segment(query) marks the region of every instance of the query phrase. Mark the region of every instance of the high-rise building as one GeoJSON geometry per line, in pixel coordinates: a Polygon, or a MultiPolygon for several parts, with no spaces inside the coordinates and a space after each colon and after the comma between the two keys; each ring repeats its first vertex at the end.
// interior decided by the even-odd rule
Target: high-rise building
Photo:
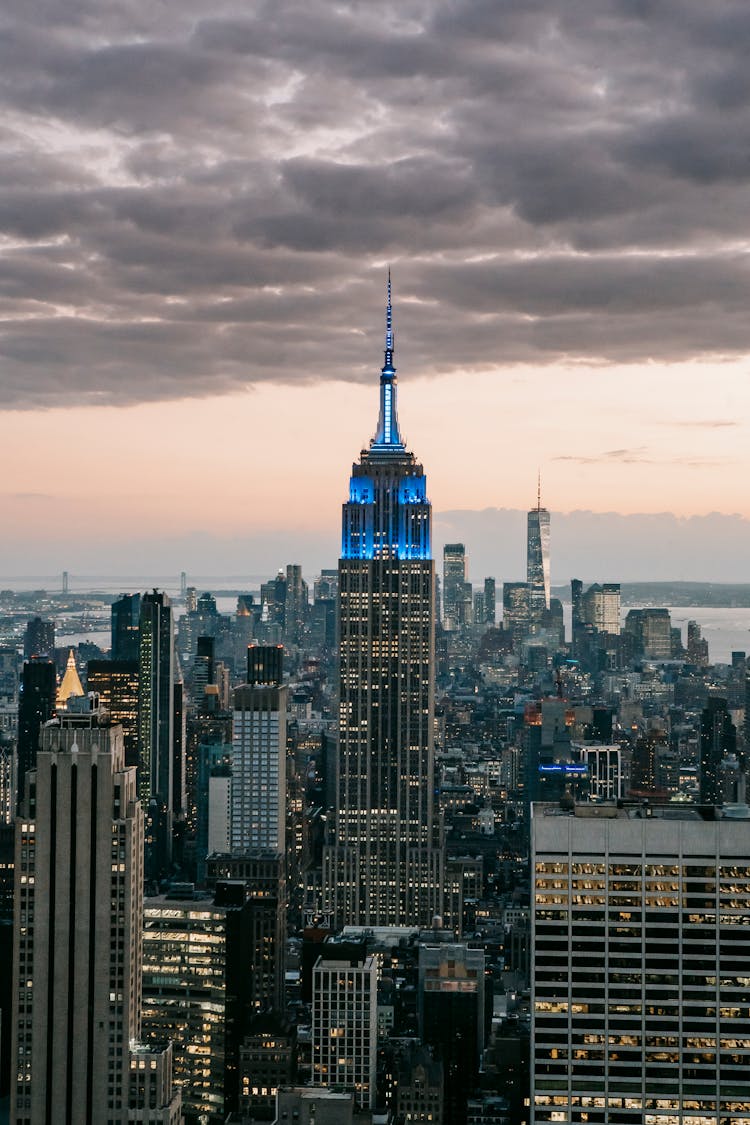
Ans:
{"type": "Polygon", "coordinates": [[[620,615],[621,592],[619,583],[595,583],[587,589],[580,599],[580,618],[582,624],[589,625],[598,632],[613,635],[619,635],[621,630],[620,615]]]}
{"type": "Polygon", "coordinates": [[[12,705],[16,703],[19,684],[19,659],[17,649],[13,646],[0,646],[0,704],[6,703],[12,705]]]}
{"type": "Polygon", "coordinates": [[[324,907],[332,911],[338,924],[377,925],[429,924],[441,906],[442,866],[434,814],[434,566],[431,556],[431,511],[423,468],[402,443],[397,419],[392,320],[389,281],[385,359],[380,378],[380,413],[376,434],[352,470],[348,500],[343,506],[342,556],[339,565],[339,617],[340,623],[338,792],[332,833],[323,854],[324,907]]]}
{"type": "Polygon", "coordinates": [[[377,990],[378,964],[374,954],[363,959],[353,958],[347,960],[324,956],[319,957],[313,969],[313,990],[312,1019],[313,1085],[340,1088],[354,1094],[356,1103],[362,1108],[374,1108],[376,1099],[377,1024],[377,990]]]}
{"type": "Polygon", "coordinates": [[[532,835],[533,920],[532,925],[532,1122],[615,1122],[660,1125],[676,1122],[709,1125],[750,1120],[750,1087],[747,1080],[747,1045],[750,1035],[747,988],[750,969],[744,923],[750,912],[750,870],[749,821],[685,806],[576,805],[566,812],[558,804],[533,806],[532,835]]]}
{"type": "Polygon", "coordinates": [[[109,714],[113,723],[118,723],[122,726],[124,739],[126,764],[138,766],[138,698],[139,666],[137,660],[92,660],[87,663],[86,678],[87,690],[98,694],[101,704],[109,714]]]}
{"type": "Polygon", "coordinates": [[[286,801],[286,729],[287,689],[282,682],[282,650],[277,646],[250,646],[248,653],[248,673],[250,682],[235,689],[233,718],[231,850],[244,851],[249,848],[260,848],[283,852],[285,847],[286,801]]]}
{"type": "Polygon", "coordinates": [[[545,610],[550,609],[550,512],[541,506],[541,493],[539,484],[536,508],[529,510],[527,518],[527,577],[530,619],[532,626],[540,625],[545,610]]]}
{"type": "Polygon", "coordinates": [[[56,700],[56,670],[53,661],[45,658],[25,660],[22,671],[19,695],[17,759],[17,798],[19,806],[23,797],[26,772],[35,769],[41,726],[54,715],[56,700]]]}
{"type": "Polygon", "coordinates": [[[446,629],[456,629],[462,622],[465,588],[467,584],[467,563],[465,549],[465,545],[461,543],[451,543],[445,545],[443,551],[443,581],[442,585],[443,619],[446,629]]]}
{"type": "Polygon", "coordinates": [[[148,897],[144,905],[143,973],[143,1039],[154,1044],[172,1039],[175,1083],[181,1087],[186,1119],[196,1125],[204,1122],[219,1125],[238,1109],[239,1085],[239,1049],[252,1010],[248,1000],[252,988],[254,947],[250,938],[253,906],[246,898],[243,883],[219,883],[214,901],[191,897],[189,884],[183,888],[185,894],[180,898],[179,887],[168,895],[148,897]]]}
{"type": "Polygon", "coordinates": [[[673,640],[670,614],[668,609],[654,608],[630,609],[626,617],[624,631],[632,640],[634,656],[656,660],[668,660],[672,655],[673,640]]]}
{"type": "Polygon", "coordinates": [[[53,659],[55,652],[55,626],[54,621],[47,621],[38,616],[29,620],[26,627],[24,638],[24,656],[27,661],[35,658],[46,658],[53,659]]]}
{"type": "Polygon", "coordinates": [[[140,608],[139,631],[139,735],[138,739],[139,769],[138,783],[140,796],[148,810],[147,836],[147,873],[153,877],[168,868],[171,855],[175,776],[174,762],[175,746],[175,680],[176,676],[172,606],[167,595],[155,590],[142,596],[140,608]]]}
{"type": "Polygon", "coordinates": [[[722,805],[724,801],[723,782],[723,763],[727,757],[735,755],[737,746],[736,728],[732,722],[726,698],[710,697],[701,714],[700,745],[700,804],[722,805]]]}
{"type": "Polygon", "coordinates": [[[139,628],[141,595],[136,593],[131,595],[125,594],[111,604],[111,657],[113,661],[139,661],[139,628]]]}
{"type": "Polygon", "coordinates": [[[209,856],[207,862],[207,885],[215,888],[222,880],[239,881],[244,885],[246,898],[251,905],[250,931],[246,938],[252,971],[248,986],[247,1002],[254,1015],[270,1011],[281,1012],[283,1008],[286,937],[286,908],[285,863],[284,854],[252,849],[245,852],[209,856]]]}
{"type": "Polygon", "coordinates": [[[485,955],[483,950],[470,948],[465,944],[442,943],[421,946],[419,952],[419,994],[420,1037],[424,1043],[432,1047],[436,1058],[442,1062],[444,1077],[444,1116],[453,1125],[462,1125],[466,1120],[466,1103],[478,1077],[480,1060],[484,1046],[485,1014],[485,955]]]}
{"type": "MultiPolygon", "coordinates": [[[[135,770],[125,766],[122,733],[91,700],[81,699],[75,709],[43,726],[36,768],[27,775],[22,812],[16,823],[16,902],[13,971],[15,1004],[13,1034],[15,1074],[12,1121],[17,1125],[40,1125],[51,1122],[126,1125],[130,1087],[130,1046],[137,1043],[140,1027],[143,860],[143,813],[138,801],[135,770]]],[[[160,1107],[168,1116],[135,1117],[130,1120],[178,1122],[180,1108],[165,1088],[160,1107]]]]}
{"type": "Polygon", "coordinates": [[[286,588],[285,597],[284,628],[285,640],[288,645],[298,645],[301,641],[309,610],[309,593],[307,584],[303,579],[301,566],[297,564],[288,564],[286,568],[286,588]]]}
{"type": "Polygon", "coordinates": [[[485,577],[483,590],[484,594],[484,619],[486,624],[494,626],[496,622],[496,583],[494,577],[485,577]]]}

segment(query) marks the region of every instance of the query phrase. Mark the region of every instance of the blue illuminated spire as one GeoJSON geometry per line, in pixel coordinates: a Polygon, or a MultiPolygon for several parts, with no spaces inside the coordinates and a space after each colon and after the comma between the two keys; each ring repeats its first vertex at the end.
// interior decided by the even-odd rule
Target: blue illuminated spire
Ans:
{"type": "Polygon", "coordinates": [[[389,449],[402,450],[404,446],[399,433],[396,404],[397,385],[396,372],[393,361],[394,351],[394,336],[392,324],[391,279],[389,268],[388,274],[386,320],[385,360],[380,379],[380,413],[376,434],[371,444],[371,448],[388,450],[389,449]]]}

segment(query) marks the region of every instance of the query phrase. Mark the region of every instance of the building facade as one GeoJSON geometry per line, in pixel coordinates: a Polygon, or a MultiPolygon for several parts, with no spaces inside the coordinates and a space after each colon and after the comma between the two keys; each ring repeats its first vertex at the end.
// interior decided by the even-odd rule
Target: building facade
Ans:
{"type": "Polygon", "coordinates": [[[125,766],[122,729],[108,723],[102,711],[81,708],[43,726],[35,770],[27,775],[26,794],[16,826],[16,890],[13,985],[15,1004],[13,1027],[14,1092],[11,1120],[17,1125],[41,1125],[52,1121],[73,1125],[123,1125],[128,1119],[131,1043],[137,1041],[140,1027],[143,859],[143,814],[137,798],[135,770],[125,766]]]}
{"type": "Polygon", "coordinates": [[[240,852],[258,848],[282,853],[285,847],[286,803],[286,731],[287,689],[282,683],[282,651],[279,646],[251,646],[248,652],[248,683],[235,689],[234,696],[232,747],[232,781],[231,850],[240,852]]]}
{"type": "Polygon", "coordinates": [[[548,510],[541,506],[541,497],[539,489],[537,506],[528,512],[527,521],[527,575],[529,611],[532,626],[540,624],[545,611],[550,609],[550,516],[548,510]]]}
{"type": "Polygon", "coordinates": [[[617,1122],[641,1125],[715,1125],[750,1121],[750,1013],[748,987],[750,964],[746,931],[750,908],[750,820],[718,817],[684,806],[629,807],[578,805],[567,811],[554,804],[533,806],[532,829],[533,914],[532,927],[532,1122],[617,1122]]]}
{"type": "Polygon", "coordinates": [[[353,1094],[358,1105],[363,1108],[374,1108],[376,1099],[377,1024],[377,960],[373,954],[361,960],[355,958],[349,961],[320,957],[313,970],[312,1038],[313,1064],[313,1085],[340,1088],[353,1094]]]}
{"type": "Polygon", "coordinates": [[[337,799],[333,827],[323,857],[324,907],[332,912],[338,924],[373,925],[428,924],[440,910],[442,878],[434,811],[434,566],[431,554],[431,511],[423,468],[404,446],[398,427],[389,282],[385,360],[380,379],[380,413],[376,435],[353,467],[348,500],[343,507],[342,556],[339,565],[339,750],[337,766],[337,799]]]}

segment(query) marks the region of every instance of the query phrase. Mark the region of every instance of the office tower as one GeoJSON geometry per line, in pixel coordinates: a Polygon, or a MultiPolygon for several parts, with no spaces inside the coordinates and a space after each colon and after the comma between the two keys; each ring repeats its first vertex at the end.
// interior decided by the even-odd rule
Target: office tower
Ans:
{"type": "Polygon", "coordinates": [[[235,688],[232,745],[232,812],[231,835],[232,850],[244,851],[249,848],[259,848],[282,852],[285,848],[286,800],[286,727],[287,689],[282,683],[282,650],[277,646],[251,646],[248,651],[248,683],[235,688]]]}
{"type": "Polygon", "coordinates": [[[15,705],[17,700],[19,684],[19,660],[18,653],[15,647],[5,646],[0,646],[0,703],[15,705]]]}
{"type": "Polygon", "coordinates": [[[240,881],[244,885],[246,898],[250,905],[250,922],[247,940],[252,970],[248,984],[247,1004],[253,1016],[269,1011],[282,1012],[284,1004],[284,981],[286,938],[286,903],[284,854],[258,850],[249,850],[242,853],[227,855],[212,854],[207,858],[207,885],[214,888],[222,881],[240,881]]]}
{"type": "Polygon", "coordinates": [[[532,1121],[651,1123],[738,1123],[750,1117],[750,1086],[747,1079],[747,1043],[750,1032],[746,983],[750,966],[744,923],[750,914],[750,852],[747,819],[709,818],[689,806],[628,807],[577,805],[567,813],[558,806],[534,805],[532,820],[532,875],[534,882],[532,934],[532,1121]]]}
{"type": "Polygon", "coordinates": [[[173,703],[174,707],[173,724],[173,744],[172,807],[174,820],[184,820],[187,801],[186,786],[186,695],[184,682],[179,662],[175,661],[175,678],[173,688],[173,703]]]}
{"type": "Polygon", "coordinates": [[[580,599],[580,620],[582,624],[591,626],[595,631],[612,635],[619,635],[621,630],[620,615],[621,592],[619,583],[607,583],[601,584],[595,583],[587,589],[580,599]]]}
{"type": "Polygon", "coordinates": [[[496,583],[494,577],[486,577],[484,580],[483,592],[484,590],[484,617],[486,624],[494,626],[496,622],[496,583]]]}
{"type": "Polygon", "coordinates": [[[283,660],[284,650],[282,645],[249,645],[247,652],[247,683],[252,686],[279,686],[283,681],[283,660]]]}
{"type": "Polygon", "coordinates": [[[473,595],[473,612],[472,619],[474,625],[484,625],[486,622],[485,615],[486,605],[484,591],[475,591],[473,595]]]}
{"type": "Polygon", "coordinates": [[[123,731],[126,765],[138,766],[138,702],[139,666],[137,660],[113,660],[90,660],[86,668],[86,678],[87,690],[98,695],[102,706],[109,714],[112,722],[121,724],[123,731]]]}
{"type": "Polygon", "coordinates": [[[444,545],[443,554],[443,580],[442,584],[443,618],[445,629],[456,629],[460,624],[467,574],[467,563],[464,544],[458,543],[444,545]]]}
{"type": "Polygon", "coordinates": [[[710,697],[701,714],[700,743],[700,804],[722,805],[724,801],[723,784],[723,762],[727,756],[736,754],[737,742],[736,730],[731,720],[726,698],[710,697]]]}
{"type": "Polygon", "coordinates": [[[444,1118],[454,1125],[462,1125],[466,1120],[466,1102],[477,1081],[485,1036],[485,955],[482,949],[472,949],[462,944],[443,943],[432,945],[422,945],[419,950],[419,987],[418,991],[420,1039],[432,1048],[436,1058],[442,1063],[444,1075],[444,1118]]]}
{"type": "Polygon", "coordinates": [[[82,685],[78,674],[75,657],[73,650],[69,649],[65,672],[56,693],[56,704],[58,711],[65,709],[70,698],[79,698],[84,694],[82,685]]]}
{"type": "Polygon", "coordinates": [[[709,662],[709,651],[707,641],[703,638],[700,625],[694,620],[687,621],[687,658],[690,663],[700,667],[706,667],[709,662]]]}
{"type": "Polygon", "coordinates": [[[178,885],[169,894],[146,898],[144,906],[143,971],[143,1041],[156,1043],[172,1039],[175,1081],[181,1088],[187,1121],[222,1123],[239,1108],[239,1049],[256,1013],[252,1000],[255,973],[253,928],[256,905],[248,896],[243,881],[218,881],[213,902],[196,897],[190,884],[178,885]]]}
{"type": "Polygon", "coordinates": [[[582,604],[583,596],[583,582],[579,579],[571,579],[572,629],[572,636],[573,654],[577,655],[578,639],[579,631],[583,629],[584,624],[582,604]]]}
{"type": "Polygon", "coordinates": [[[626,617],[624,631],[632,640],[635,658],[641,658],[657,660],[669,660],[672,655],[672,638],[671,619],[668,609],[646,608],[648,609],[630,609],[626,617]]]}
{"type": "Polygon", "coordinates": [[[333,650],[336,644],[336,614],[338,591],[338,571],[324,569],[314,583],[314,598],[310,616],[311,640],[314,648],[321,649],[328,651],[333,650]]]}
{"type": "Polygon", "coordinates": [[[332,835],[324,851],[323,890],[325,908],[333,911],[337,924],[380,925],[429,924],[441,906],[442,866],[434,816],[434,566],[431,557],[431,511],[423,468],[403,444],[398,428],[390,294],[389,285],[385,360],[380,379],[380,413],[376,435],[353,466],[348,500],[343,506],[342,557],[339,564],[339,618],[340,624],[338,793],[332,835]]]}
{"type": "Polygon", "coordinates": [[[285,640],[287,645],[299,645],[302,639],[309,608],[309,593],[307,583],[303,580],[301,566],[294,564],[288,564],[286,568],[286,583],[284,624],[285,640]]]}
{"type": "Polygon", "coordinates": [[[377,1029],[377,958],[373,955],[342,960],[332,955],[319,957],[313,969],[312,1034],[312,1065],[313,1085],[340,1088],[353,1094],[360,1108],[374,1108],[376,1095],[377,1029]]]}
{"type": "MultiPolygon", "coordinates": [[[[253,1020],[240,1048],[239,1057],[239,1111],[242,1118],[252,1121],[276,1121],[276,1100],[280,1089],[291,1085],[296,1073],[296,1030],[276,1013],[261,1014],[253,1020]]],[[[290,1116],[289,1121],[298,1121],[290,1116]]]]}
{"type": "Polygon", "coordinates": [[[123,594],[120,598],[114,601],[111,607],[111,657],[113,661],[139,661],[139,629],[141,598],[140,594],[123,594]]]}
{"type": "Polygon", "coordinates": [[[17,759],[17,799],[19,807],[23,796],[26,773],[35,768],[41,726],[54,715],[56,696],[56,671],[54,663],[50,659],[41,658],[24,661],[19,692],[17,759]]]}
{"type": "Polygon", "coordinates": [[[29,620],[26,626],[24,637],[24,659],[29,660],[36,658],[54,658],[55,650],[55,626],[54,621],[47,621],[38,616],[29,620]]]}
{"type": "Polygon", "coordinates": [[[138,783],[141,800],[148,809],[148,822],[146,828],[147,874],[153,877],[168,869],[171,861],[171,844],[175,776],[174,767],[175,732],[175,662],[172,607],[168,595],[155,591],[143,595],[140,607],[139,630],[139,770],[138,783]]]}
{"type": "Polygon", "coordinates": [[[209,781],[214,768],[231,766],[231,735],[232,713],[219,711],[217,695],[206,695],[203,703],[213,700],[217,706],[197,712],[191,712],[187,719],[187,742],[186,765],[187,787],[187,822],[190,832],[195,834],[195,855],[198,882],[202,884],[205,877],[205,859],[208,852],[209,800],[209,781]]]}
{"type": "Polygon", "coordinates": [[[548,510],[541,506],[540,482],[538,488],[537,507],[529,511],[527,517],[527,577],[530,617],[532,626],[537,626],[541,623],[544,611],[550,609],[550,516],[548,510]]]}
{"type": "MultiPolygon", "coordinates": [[[[15,850],[15,793],[8,803],[9,819],[0,823],[0,963],[10,968],[13,963],[15,850]]],[[[14,999],[12,973],[7,970],[0,975],[0,1098],[7,1098],[11,1090],[11,1074],[15,1082],[15,1067],[11,1067],[11,1031],[14,1019],[13,1010],[14,999]]]]}
{"type": "Polygon", "coordinates": [[[528,631],[529,621],[529,591],[528,584],[524,582],[504,582],[503,587],[503,628],[513,634],[515,641],[519,641],[525,637],[528,631]]]}
{"type": "Polygon", "coordinates": [[[214,684],[215,666],[215,636],[198,636],[197,641],[197,649],[193,663],[191,681],[191,698],[196,708],[201,709],[206,686],[214,684]]]}
{"type": "Polygon", "coordinates": [[[135,769],[125,767],[122,732],[86,699],[79,702],[80,709],[43,725],[35,769],[27,773],[22,812],[16,823],[16,898],[14,976],[15,1009],[13,1051],[16,1067],[13,1121],[20,1125],[40,1125],[44,1122],[89,1123],[128,1122],[129,1046],[139,1035],[142,882],[143,813],[137,799],[135,769]]]}

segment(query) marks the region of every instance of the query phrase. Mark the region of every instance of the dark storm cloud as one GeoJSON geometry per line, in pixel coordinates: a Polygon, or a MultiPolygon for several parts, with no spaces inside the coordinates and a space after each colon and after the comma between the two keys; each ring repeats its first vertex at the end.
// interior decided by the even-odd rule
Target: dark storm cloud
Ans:
{"type": "Polygon", "coordinates": [[[4,5],[0,38],[0,247],[0,405],[25,407],[66,402],[123,402],[219,393],[260,380],[368,379],[379,364],[384,265],[394,268],[400,359],[412,375],[567,360],[600,363],[742,355],[750,351],[750,261],[745,234],[750,167],[750,80],[746,66],[750,13],[744,0],[604,0],[412,0],[374,5],[354,0],[335,6],[316,0],[216,0],[208,14],[203,1],[10,0],[4,5]]]}

